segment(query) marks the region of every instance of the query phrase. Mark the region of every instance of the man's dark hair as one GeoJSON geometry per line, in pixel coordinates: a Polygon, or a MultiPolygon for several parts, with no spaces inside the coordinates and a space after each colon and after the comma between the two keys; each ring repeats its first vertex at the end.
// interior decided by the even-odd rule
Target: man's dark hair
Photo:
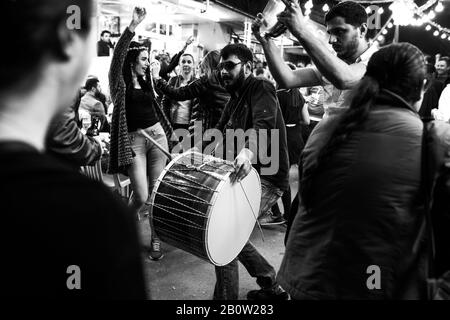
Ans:
{"type": "Polygon", "coordinates": [[[102,37],[106,34],[112,35],[111,34],[111,32],[107,30],[103,30],[101,33],[101,37],[102,37]]]}
{"type": "Polygon", "coordinates": [[[195,59],[193,55],[189,53],[183,53],[180,58],[182,58],[184,56],[190,56],[191,57],[193,62],[195,62],[195,59]]]}
{"type": "Polygon", "coordinates": [[[253,62],[253,55],[251,51],[248,47],[243,44],[230,44],[226,46],[221,50],[220,55],[223,59],[227,59],[230,55],[236,55],[243,63],[244,64],[248,62],[254,63],[253,62]]]}
{"type": "Polygon", "coordinates": [[[331,9],[325,16],[325,22],[329,21],[336,17],[340,17],[344,18],[346,23],[354,26],[355,27],[360,27],[363,23],[367,23],[368,16],[366,11],[364,7],[357,3],[352,1],[345,1],[339,3],[331,8],[331,9]]]}
{"type": "Polygon", "coordinates": [[[442,57],[441,57],[437,60],[440,61],[445,61],[448,68],[450,65],[450,58],[448,56],[444,56],[442,57]]]}
{"type": "Polygon", "coordinates": [[[85,84],[85,88],[88,92],[89,91],[93,88],[97,88],[99,81],[99,79],[95,78],[91,78],[87,80],[85,84]]]}
{"type": "Polygon", "coordinates": [[[435,58],[432,56],[428,54],[426,54],[424,53],[425,60],[427,64],[433,64],[434,66],[435,62],[435,58]]]}
{"type": "Polygon", "coordinates": [[[0,30],[10,30],[3,33],[2,40],[8,49],[2,50],[2,59],[0,59],[0,91],[16,86],[20,81],[24,86],[34,84],[37,80],[38,75],[37,71],[46,56],[63,61],[67,59],[58,31],[61,26],[66,27],[67,23],[71,16],[67,9],[74,5],[79,7],[81,27],[69,31],[85,36],[89,33],[91,27],[92,5],[92,0],[19,0],[14,1],[0,1],[0,10],[2,17],[0,24],[0,30]]]}
{"type": "Polygon", "coordinates": [[[428,75],[432,75],[432,74],[436,73],[436,70],[434,65],[429,63],[427,63],[425,67],[426,67],[426,72],[428,75]]]}
{"type": "Polygon", "coordinates": [[[264,75],[265,71],[264,68],[259,67],[259,68],[256,69],[255,74],[256,76],[263,75],[264,75]]]}

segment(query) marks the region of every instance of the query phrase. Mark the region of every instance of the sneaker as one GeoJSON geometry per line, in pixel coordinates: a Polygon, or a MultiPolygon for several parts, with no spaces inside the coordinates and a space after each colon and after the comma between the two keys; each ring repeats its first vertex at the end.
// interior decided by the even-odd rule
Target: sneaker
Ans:
{"type": "Polygon", "coordinates": [[[150,259],[155,260],[160,260],[163,256],[163,254],[161,250],[161,243],[159,239],[152,239],[151,244],[150,252],[149,255],[150,259]]]}
{"type": "Polygon", "coordinates": [[[250,300],[259,300],[257,301],[266,300],[281,301],[285,300],[289,300],[289,294],[285,291],[278,285],[275,288],[267,290],[269,289],[252,290],[247,293],[247,299],[250,300]]]}
{"type": "Polygon", "coordinates": [[[262,217],[258,220],[261,226],[265,226],[276,225],[284,224],[286,221],[283,217],[279,216],[273,216],[269,214],[269,215],[262,217]]]}

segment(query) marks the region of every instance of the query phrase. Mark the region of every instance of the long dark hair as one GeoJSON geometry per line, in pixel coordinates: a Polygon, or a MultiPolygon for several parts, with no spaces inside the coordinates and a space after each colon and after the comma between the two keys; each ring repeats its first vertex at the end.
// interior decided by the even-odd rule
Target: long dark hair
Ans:
{"type": "Polygon", "coordinates": [[[216,70],[218,65],[220,61],[220,53],[217,49],[212,51],[208,52],[204,57],[202,62],[201,63],[202,67],[205,69],[205,73],[206,73],[208,77],[216,70]]]}
{"type": "MultiPolygon", "coordinates": [[[[134,64],[137,63],[137,60],[141,52],[145,51],[149,51],[148,47],[138,42],[134,41],[130,43],[129,49],[123,66],[122,72],[126,86],[127,90],[127,95],[133,88],[133,84],[132,69],[134,64]]],[[[153,93],[151,84],[150,71],[150,67],[146,71],[146,77],[141,76],[137,76],[137,79],[143,91],[148,94],[152,95],[153,93]]]]}
{"type": "Polygon", "coordinates": [[[315,166],[307,173],[302,177],[301,192],[303,199],[306,203],[312,189],[312,181],[322,165],[328,161],[336,150],[357,130],[363,126],[375,101],[383,89],[391,91],[410,103],[416,102],[421,99],[421,93],[426,75],[426,65],[424,56],[418,48],[408,43],[399,43],[383,47],[372,56],[368,64],[366,73],[357,87],[353,89],[350,99],[350,107],[342,116],[335,130],[331,134],[329,139],[319,152],[315,166]]]}

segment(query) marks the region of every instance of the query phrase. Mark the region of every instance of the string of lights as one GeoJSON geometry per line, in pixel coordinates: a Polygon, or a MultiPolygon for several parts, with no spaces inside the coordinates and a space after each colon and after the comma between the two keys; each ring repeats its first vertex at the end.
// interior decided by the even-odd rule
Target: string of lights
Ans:
{"type": "MultiPolygon", "coordinates": [[[[376,40],[383,35],[387,35],[389,29],[394,25],[400,25],[405,26],[409,25],[418,27],[421,26],[426,25],[425,30],[429,31],[433,31],[433,36],[450,40],[450,29],[442,27],[437,23],[433,21],[436,17],[436,13],[439,13],[445,10],[441,0],[428,0],[426,3],[419,7],[413,0],[364,0],[357,3],[368,5],[366,6],[369,15],[373,12],[373,6],[384,5],[391,4],[387,7],[391,10],[390,16],[375,38],[376,40]]],[[[313,4],[312,0],[308,0],[305,4],[305,14],[308,18],[313,8],[313,4]]],[[[327,12],[331,9],[326,2],[322,7],[322,11],[327,12]]],[[[379,6],[376,14],[384,14],[385,10],[383,6],[379,6]]]]}

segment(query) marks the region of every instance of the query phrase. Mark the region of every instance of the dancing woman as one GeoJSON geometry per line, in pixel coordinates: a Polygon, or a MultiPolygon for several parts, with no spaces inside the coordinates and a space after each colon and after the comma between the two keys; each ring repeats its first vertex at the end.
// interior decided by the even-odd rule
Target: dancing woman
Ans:
{"type": "MultiPolygon", "coordinates": [[[[144,8],[136,7],[130,24],[123,33],[116,46],[112,60],[109,73],[110,91],[114,106],[111,129],[110,173],[123,173],[129,175],[134,193],[131,206],[137,214],[144,205],[158,177],[164,168],[167,160],[164,154],[147,139],[139,134],[137,130],[142,129],[167,150],[168,146],[167,137],[171,136],[173,131],[159,104],[156,102],[149,69],[149,57],[148,48],[132,40],[136,27],[146,18],[146,12],[144,8]]],[[[160,242],[155,232],[151,216],[149,216],[151,232],[150,258],[156,260],[161,259],[163,255],[160,246],[160,242]]]]}

